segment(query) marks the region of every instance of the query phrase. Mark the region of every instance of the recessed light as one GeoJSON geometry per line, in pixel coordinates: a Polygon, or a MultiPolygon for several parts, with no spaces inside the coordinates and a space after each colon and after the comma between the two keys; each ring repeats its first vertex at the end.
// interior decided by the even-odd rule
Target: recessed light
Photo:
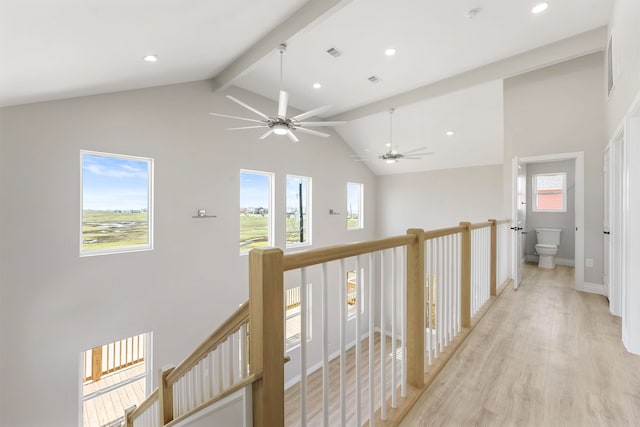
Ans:
{"type": "Polygon", "coordinates": [[[147,62],[156,62],[158,60],[158,56],[156,55],[147,55],[142,59],[147,62]]]}
{"type": "Polygon", "coordinates": [[[449,136],[453,136],[454,134],[454,132],[450,130],[446,132],[446,135],[449,136]]]}
{"type": "Polygon", "coordinates": [[[389,48],[385,50],[385,55],[388,56],[394,56],[396,53],[397,52],[395,48],[389,48]]]}
{"type": "Polygon", "coordinates": [[[313,84],[313,88],[318,89],[319,89],[323,86],[321,84],[316,82],[316,83],[313,84]]]}
{"type": "Polygon", "coordinates": [[[542,13],[544,11],[549,7],[548,3],[544,2],[536,5],[532,8],[531,13],[536,14],[542,13]]]}
{"type": "Polygon", "coordinates": [[[391,147],[391,143],[387,143],[385,144],[387,147],[391,147]]]}

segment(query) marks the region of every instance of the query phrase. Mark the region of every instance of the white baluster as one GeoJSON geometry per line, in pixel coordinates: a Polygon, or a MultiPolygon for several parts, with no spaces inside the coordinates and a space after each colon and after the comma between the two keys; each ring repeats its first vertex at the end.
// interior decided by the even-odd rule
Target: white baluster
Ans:
{"type": "Polygon", "coordinates": [[[391,356],[391,407],[396,408],[397,404],[396,379],[397,381],[396,370],[396,346],[396,282],[397,284],[396,275],[396,247],[392,248],[391,263],[391,356]]]}
{"type": "Polygon", "coordinates": [[[368,340],[369,348],[368,358],[369,368],[368,374],[369,400],[369,425],[373,427],[375,416],[374,376],[375,372],[374,359],[374,292],[374,253],[369,253],[368,286],[368,296],[369,308],[368,312],[369,324],[368,340]]]}
{"type": "Polygon", "coordinates": [[[347,301],[346,290],[347,286],[345,280],[345,266],[344,259],[341,259],[339,263],[339,277],[338,281],[339,287],[339,306],[340,314],[339,318],[340,324],[339,328],[340,348],[340,412],[341,426],[346,426],[346,353],[345,349],[346,345],[346,335],[345,337],[347,301]]]}
{"type": "Polygon", "coordinates": [[[240,370],[240,378],[243,379],[247,377],[247,332],[247,328],[246,324],[242,324],[239,331],[239,352],[240,354],[239,358],[240,370]]]}
{"type": "Polygon", "coordinates": [[[407,325],[406,321],[407,315],[407,297],[406,268],[406,246],[402,246],[401,253],[401,261],[400,268],[401,276],[400,280],[401,288],[401,310],[402,314],[401,319],[401,330],[402,350],[401,379],[401,397],[406,398],[407,372],[407,349],[406,345],[407,325]]]}
{"type": "Polygon", "coordinates": [[[385,297],[384,256],[384,251],[380,251],[380,281],[381,285],[380,287],[381,291],[380,296],[380,327],[381,331],[380,336],[380,361],[381,365],[380,369],[381,375],[381,380],[380,384],[381,392],[381,420],[387,420],[386,395],[386,374],[385,355],[386,349],[385,310],[385,297]]]}
{"type": "Polygon", "coordinates": [[[307,293],[308,289],[307,280],[307,268],[301,268],[301,300],[300,315],[301,325],[300,368],[301,377],[300,386],[300,399],[301,421],[301,426],[306,426],[307,420],[307,415],[306,411],[307,403],[307,323],[308,297],[307,293]]]}
{"type": "Polygon", "coordinates": [[[356,310],[355,321],[355,338],[356,342],[355,351],[355,372],[356,414],[356,425],[362,425],[361,418],[361,337],[361,328],[360,324],[361,320],[361,308],[363,303],[362,298],[362,280],[360,256],[356,256],[355,265],[355,287],[354,291],[356,296],[355,300],[356,302],[355,306],[356,310]]]}
{"type": "Polygon", "coordinates": [[[321,267],[322,297],[321,305],[322,303],[322,343],[323,377],[323,423],[324,427],[329,427],[329,346],[328,344],[329,340],[328,335],[329,331],[328,322],[328,281],[327,264],[323,263],[321,267]]]}

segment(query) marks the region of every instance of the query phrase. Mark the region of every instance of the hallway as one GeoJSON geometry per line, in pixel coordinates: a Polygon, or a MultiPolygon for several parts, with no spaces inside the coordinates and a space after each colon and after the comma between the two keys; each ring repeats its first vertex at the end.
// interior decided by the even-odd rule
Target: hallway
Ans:
{"type": "Polygon", "coordinates": [[[402,426],[625,426],[640,424],[640,358],[625,351],[620,338],[621,320],[609,314],[606,297],[578,292],[573,289],[573,268],[559,266],[549,272],[532,265],[526,265],[520,290],[506,289],[403,421],[402,426]]]}

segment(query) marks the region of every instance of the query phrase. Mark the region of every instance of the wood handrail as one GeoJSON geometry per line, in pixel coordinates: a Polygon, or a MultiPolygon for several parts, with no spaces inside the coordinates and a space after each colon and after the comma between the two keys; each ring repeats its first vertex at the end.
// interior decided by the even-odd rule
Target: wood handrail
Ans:
{"type": "Polygon", "coordinates": [[[493,224],[492,222],[486,221],[488,222],[475,223],[470,225],[470,229],[473,230],[483,228],[491,227],[493,224]]]}
{"type": "Polygon", "coordinates": [[[456,227],[452,227],[428,231],[424,231],[424,241],[428,240],[446,236],[459,233],[463,231],[465,227],[458,226],[454,226],[456,227]]]}
{"type": "Polygon", "coordinates": [[[170,422],[165,425],[165,427],[171,427],[175,425],[194,414],[216,403],[226,397],[262,378],[262,371],[259,371],[250,375],[221,393],[215,396],[208,401],[200,405],[170,422]]]}
{"type": "Polygon", "coordinates": [[[312,250],[293,254],[285,255],[283,261],[283,270],[287,271],[324,263],[340,259],[407,245],[414,241],[416,237],[412,235],[401,235],[377,240],[355,243],[312,250]]]}
{"type": "Polygon", "coordinates": [[[214,350],[217,346],[233,333],[238,330],[241,325],[248,322],[249,316],[249,300],[243,304],[218,328],[205,340],[171,372],[167,377],[167,385],[171,386],[209,353],[214,350]]]}
{"type": "Polygon", "coordinates": [[[502,220],[498,220],[497,219],[496,224],[510,223],[511,221],[511,219],[503,219],[502,220]]]}
{"type": "Polygon", "coordinates": [[[143,402],[132,411],[130,412],[129,416],[131,421],[132,421],[139,416],[148,409],[158,400],[159,396],[159,390],[157,387],[143,402]]]}

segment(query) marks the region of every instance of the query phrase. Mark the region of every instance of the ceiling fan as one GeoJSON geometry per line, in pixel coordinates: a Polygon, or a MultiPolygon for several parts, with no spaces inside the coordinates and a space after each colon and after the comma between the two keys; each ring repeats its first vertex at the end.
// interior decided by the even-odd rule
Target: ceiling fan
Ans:
{"type": "MultiPolygon", "coordinates": [[[[421,156],[436,154],[433,152],[428,152],[424,151],[429,147],[423,146],[402,153],[393,147],[393,114],[396,109],[392,108],[389,110],[390,116],[390,136],[389,143],[387,143],[388,151],[383,153],[378,153],[376,157],[378,159],[384,160],[388,164],[397,163],[402,159],[409,160],[418,160],[422,158],[421,156]]],[[[367,159],[357,155],[359,161],[366,161],[367,159]]]]}
{"type": "Polygon", "coordinates": [[[211,115],[259,123],[259,125],[229,128],[226,130],[239,130],[263,128],[269,129],[257,139],[263,140],[272,134],[288,136],[294,143],[299,141],[294,132],[299,132],[322,137],[329,137],[329,134],[308,128],[309,127],[334,126],[347,123],[343,121],[303,121],[306,119],[317,115],[331,108],[329,105],[317,108],[292,117],[287,117],[287,111],[289,94],[283,88],[283,59],[287,45],[283,43],[279,45],[277,50],[280,55],[280,88],[278,106],[278,111],[276,116],[269,116],[232,96],[228,95],[225,97],[260,116],[260,119],[240,117],[216,113],[208,113],[211,115]]]}

